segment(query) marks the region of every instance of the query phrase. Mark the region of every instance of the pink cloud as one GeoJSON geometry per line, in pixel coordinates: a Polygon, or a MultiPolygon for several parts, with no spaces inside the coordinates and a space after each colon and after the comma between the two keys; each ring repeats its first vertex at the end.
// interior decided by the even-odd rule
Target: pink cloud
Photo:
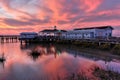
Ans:
{"type": "Polygon", "coordinates": [[[82,6],[79,7],[87,12],[90,12],[96,10],[99,5],[104,1],[102,0],[88,0],[90,1],[86,0],[81,0],[82,6]]]}
{"type": "MultiPolygon", "coordinates": [[[[105,0],[107,1],[101,0],[50,0],[52,1],[48,0],[0,0],[0,6],[2,10],[0,10],[0,13],[7,13],[3,15],[0,14],[0,29],[4,30],[2,31],[4,32],[0,32],[2,34],[6,34],[10,33],[17,34],[23,31],[35,31],[37,32],[41,30],[55,25],[58,26],[58,29],[63,29],[70,30],[75,28],[84,27],[110,25],[114,27],[115,26],[117,26],[118,27],[114,29],[118,29],[119,27],[118,28],[120,18],[120,14],[119,7],[117,4],[120,4],[120,3],[116,1],[113,5],[112,2],[112,0],[105,0]],[[109,9],[109,4],[107,3],[110,3],[110,7],[112,4],[112,8],[109,9]],[[22,30],[24,26],[25,30],[22,30]],[[32,30],[29,29],[33,28],[32,29],[32,30]],[[11,31],[8,31],[9,30],[11,31]]],[[[117,34],[120,31],[116,31],[117,34]]]]}

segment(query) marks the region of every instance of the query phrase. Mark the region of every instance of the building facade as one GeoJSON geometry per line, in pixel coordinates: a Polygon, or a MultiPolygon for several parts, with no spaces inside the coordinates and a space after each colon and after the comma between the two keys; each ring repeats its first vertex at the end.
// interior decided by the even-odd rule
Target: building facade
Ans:
{"type": "Polygon", "coordinates": [[[39,35],[37,33],[33,32],[23,32],[21,33],[20,34],[20,39],[19,37],[20,40],[29,39],[33,39],[37,37],[39,35]]]}
{"type": "Polygon", "coordinates": [[[53,29],[47,29],[43,30],[38,33],[32,32],[26,32],[20,33],[20,39],[34,39],[36,37],[40,39],[42,38],[49,39],[61,39],[65,40],[63,39],[68,40],[72,40],[87,39],[108,39],[112,37],[112,32],[113,28],[110,26],[101,26],[99,27],[82,28],[78,28],[70,31],[60,30],[56,29],[56,27],[53,29]]]}
{"type": "Polygon", "coordinates": [[[69,31],[63,34],[62,37],[64,37],[66,39],[98,39],[96,38],[101,39],[106,39],[112,36],[112,32],[113,28],[110,26],[100,26],[102,27],[97,27],[85,28],[81,28],[75,29],[71,31],[69,31]]]}
{"type": "Polygon", "coordinates": [[[63,30],[60,30],[56,29],[56,25],[54,28],[55,29],[47,29],[40,31],[39,30],[38,36],[51,36],[53,37],[58,36],[56,37],[60,36],[58,37],[62,36],[63,33],[67,31],[63,30]]]}

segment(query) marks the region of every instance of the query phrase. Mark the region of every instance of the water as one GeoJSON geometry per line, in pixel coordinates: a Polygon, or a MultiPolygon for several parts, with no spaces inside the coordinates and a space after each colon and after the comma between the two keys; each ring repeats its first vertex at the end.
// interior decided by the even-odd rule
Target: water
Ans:
{"type": "Polygon", "coordinates": [[[84,74],[82,75],[93,78],[95,80],[96,78],[92,73],[93,68],[97,66],[101,67],[106,70],[109,70],[107,69],[120,73],[120,60],[115,57],[101,55],[99,54],[104,54],[96,52],[93,54],[86,50],[82,51],[77,47],[72,46],[68,45],[62,45],[44,44],[40,44],[24,45],[26,44],[20,45],[20,43],[3,43],[5,44],[0,44],[0,57],[4,52],[4,55],[6,59],[7,60],[3,63],[0,62],[0,80],[61,80],[65,78],[70,75],[78,73],[84,74]],[[39,56],[30,55],[30,53],[34,50],[36,50],[41,53],[39,56]],[[85,52],[86,51],[88,52],[85,52]]]}

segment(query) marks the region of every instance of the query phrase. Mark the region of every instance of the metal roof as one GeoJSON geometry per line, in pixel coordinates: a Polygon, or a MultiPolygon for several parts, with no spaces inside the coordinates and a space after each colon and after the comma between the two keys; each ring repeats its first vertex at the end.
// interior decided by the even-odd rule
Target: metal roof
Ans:
{"type": "Polygon", "coordinates": [[[102,26],[98,27],[94,27],[82,28],[77,28],[73,30],[80,30],[93,29],[104,29],[109,28],[113,30],[113,27],[109,26],[102,26]]]}
{"type": "Polygon", "coordinates": [[[68,32],[66,30],[62,30],[54,29],[46,29],[39,32],[68,32]]]}
{"type": "Polygon", "coordinates": [[[37,34],[36,32],[23,32],[19,34],[22,35],[32,35],[30,34],[34,35],[38,35],[37,34]]]}

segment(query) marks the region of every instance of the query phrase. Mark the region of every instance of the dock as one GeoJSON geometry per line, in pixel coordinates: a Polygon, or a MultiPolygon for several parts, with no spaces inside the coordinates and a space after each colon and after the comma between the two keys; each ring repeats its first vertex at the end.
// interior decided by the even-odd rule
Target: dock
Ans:
{"type": "Polygon", "coordinates": [[[78,42],[82,42],[95,43],[99,44],[99,45],[107,43],[110,44],[120,44],[120,38],[116,38],[104,39],[96,39],[98,38],[94,39],[67,39],[63,37],[55,36],[38,36],[34,38],[26,38],[22,39],[21,37],[20,42],[23,43],[21,42],[30,43],[40,42],[38,43],[47,42],[60,43],[69,43],[78,42]]]}
{"type": "Polygon", "coordinates": [[[0,35],[0,42],[3,43],[12,43],[20,41],[19,40],[19,35],[0,35]]]}

